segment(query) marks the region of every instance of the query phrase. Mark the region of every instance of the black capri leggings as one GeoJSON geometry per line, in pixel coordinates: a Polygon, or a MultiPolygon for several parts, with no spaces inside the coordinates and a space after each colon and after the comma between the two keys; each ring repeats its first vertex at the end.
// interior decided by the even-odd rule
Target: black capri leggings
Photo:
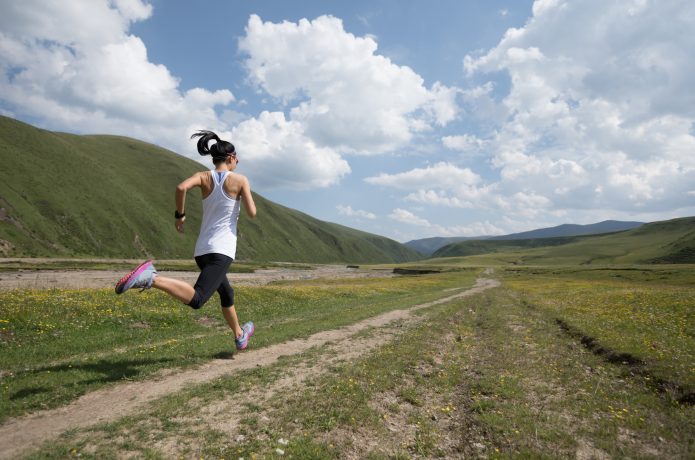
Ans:
{"type": "Polygon", "coordinates": [[[233,259],[225,255],[215,253],[211,253],[195,257],[195,261],[201,270],[201,272],[194,286],[195,293],[193,298],[188,305],[195,309],[199,309],[208,301],[215,291],[219,293],[221,305],[224,309],[234,305],[234,291],[229,282],[226,275],[233,259]]]}

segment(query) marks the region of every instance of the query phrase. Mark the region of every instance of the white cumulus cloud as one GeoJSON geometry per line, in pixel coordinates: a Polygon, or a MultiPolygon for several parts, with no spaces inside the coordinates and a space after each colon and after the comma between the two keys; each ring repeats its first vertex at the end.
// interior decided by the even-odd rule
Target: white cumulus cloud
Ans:
{"type": "Polygon", "coordinates": [[[27,0],[20,2],[3,2],[0,19],[0,98],[15,114],[39,118],[49,128],[83,132],[121,134],[155,142],[183,153],[192,151],[188,137],[197,127],[216,128],[223,126],[216,114],[215,107],[229,105],[235,98],[229,90],[209,91],[200,87],[183,92],[179,88],[179,81],[165,66],[149,62],[146,48],[141,39],[129,33],[131,23],[147,19],[153,12],[152,6],[140,0],[92,0],[54,1],[27,0]]]}
{"type": "Polygon", "coordinates": [[[430,204],[435,206],[439,206],[455,208],[461,208],[474,207],[471,203],[461,200],[456,196],[452,196],[443,191],[421,189],[407,195],[405,198],[406,201],[411,201],[421,203],[430,204]]]}
{"type": "Polygon", "coordinates": [[[350,172],[350,165],[332,149],[317,145],[313,140],[306,136],[302,125],[296,121],[286,120],[283,112],[262,112],[258,118],[253,118],[242,122],[233,129],[231,137],[239,146],[239,158],[250,165],[249,171],[253,171],[254,184],[264,189],[275,188],[286,188],[303,190],[329,186],[337,183],[342,177],[350,172]]]}
{"type": "Polygon", "coordinates": [[[403,223],[411,225],[426,227],[431,227],[432,225],[429,221],[416,215],[409,211],[399,208],[395,208],[388,217],[393,220],[403,223]]]}
{"type": "Polygon", "coordinates": [[[377,52],[377,42],[371,36],[359,37],[345,31],[341,19],[330,16],[321,16],[313,20],[303,19],[296,23],[285,21],[281,23],[264,22],[259,16],[252,15],[247,25],[246,34],[239,42],[239,48],[248,55],[245,62],[251,80],[265,92],[291,105],[290,119],[302,124],[306,134],[318,144],[338,149],[342,152],[369,154],[383,153],[405,145],[412,140],[415,133],[448,123],[457,117],[458,109],[456,98],[457,90],[436,82],[429,90],[420,76],[409,67],[397,65],[377,52]]]}
{"type": "MultiPolygon", "coordinates": [[[[529,209],[582,210],[599,209],[620,212],[653,212],[694,207],[688,192],[695,181],[695,137],[692,132],[695,121],[695,94],[692,90],[692,76],[695,72],[695,35],[686,31],[695,29],[695,3],[685,0],[605,2],[597,1],[542,0],[534,2],[533,16],[521,29],[509,29],[498,45],[482,55],[467,55],[463,64],[468,75],[480,79],[488,75],[506,74],[510,80],[509,92],[494,103],[492,82],[464,92],[464,100],[472,113],[479,113],[484,121],[495,124],[494,133],[484,140],[493,165],[499,172],[499,181],[494,184],[502,204],[514,204],[529,209]],[[473,111],[480,103],[487,110],[473,111]]],[[[467,136],[450,136],[444,145],[464,149],[471,145],[467,136]]]]}
{"type": "Polygon", "coordinates": [[[460,168],[450,163],[444,162],[439,162],[437,164],[423,168],[418,168],[401,173],[393,174],[381,173],[380,175],[366,178],[365,181],[374,185],[386,186],[404,190],[421,189],[430,189],[434,187],[453,189],[461,186],[477,184],[480,180],[480,177],[468,168],[460,168]]]}
{"type": "MultiPolygon", "coordinates": [[[[230,106],[236,100],[231,91],[224,89],[213,91],[202,88],[180,90],[180,80],[163,65],[150,62],[144,41],[130,32],[132,22],[145,20],[153,14],[153,6],[142,0],[77,0],[68,2],[28,0],[23,2],[4,2],[0,25],[0,98],[11,114],[36,117],[48,128],[91,133],[121,134],[157,143],[206,164],[209,160],[198,155],[189,137],[196,129],[212,129],[225,139],[232,139],[240,152],[240,160],[250,168],[244,170],[258,188],[309,189],[334,185],[350,171],[350,167],[333,146],[317,141],[316,133],[307,132],[313,126],[298,117],[287,119],[282,112],[263,112],[254,118],[243,117],[230,106]]],[[[443,99],[444,90],[431,93],[422,87],[423,106],[443,99]]],[[[275,86],[266,87],[271,95],[276,94],[275,86]]],[[[450,116],[441,108],[442,117],[450,116]]],[[[286,67],[281,74],[292,71],[286,67]]],[[[413,79],[420,78],[411,71],[413,79]]]]}
{"type": "Polygon", "coordinates": [[[486,145],[486,141],[470,134],[462,134],[464,135],[449,136],[445,136],[442,138],[442,142],[445,147],[451,150],[466,152],[476,152],[482,149],[486,145]]]}
{"type": "Polygon", "coordinates": [[[396,237],[403,241],[415,239],[439,236],[440,237],[467,236],[497,235],[506,233],[500,227],[488,221],[479,221],[464,225],[445,226],[432,223],[425,219],[407,210],[400,208],[396,208],[387,216],[392,220],[405,224],[411,227],[418,227],[417,234],[411,232],[408,227],[404,228],[400,228],[395,231],[396,237]]]}
{"type": "Polygon", "coordinates": [[[355,210],[350,206],[339,205],[335,207],[338,210],[339,214],[344,215],[350,217],[364,218],[372,220],[376,219],[377,216],[373,213],[367,211],[361,210],[355,210]]]}

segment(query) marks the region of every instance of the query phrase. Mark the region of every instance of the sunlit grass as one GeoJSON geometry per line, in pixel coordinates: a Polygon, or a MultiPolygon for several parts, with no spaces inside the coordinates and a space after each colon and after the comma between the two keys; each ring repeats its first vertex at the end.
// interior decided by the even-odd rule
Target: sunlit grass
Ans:
{"type": "MultiPolygon", "coordinates": [[[[400,331],[391,341],[358,358],[332,364],[321,372],[310,364],[333,356],[322,346],[263,367],[242,371],[163,397],[138,413],[103,426],[71,432],[37,452],[37,458],[77,455],[101,457],[128,455],[156,458],[175,455],[160,446],[175,445],[174,454],[188,458],[436,458],[555,458],[559,457],[616,458],[691,458],[695,448],[693,406],[672,401],[651,388],[648,375],[633,373],[622,363],[611,363],[583,348],[576,338],[562,333],[555,320],[560,318],[624,353],[630,342],[616,328],[655,338],[679,334],[678,325],[685,321],[687,336],[692,318],[690,267],[673,271],[653,270],[583,270],[577,267],[512,270],[498,273],[504,286],[417,311],[418,320],[390,327],[400,331]],[[305,383],[282,386],[256,399],[275,384],[308,363],[305,383]],[[216,423],[226,417],[238,423],[230,431],[216,423]],[[230,407],[218,414],[220,401],[230,407]]],[[[259,331],[256,346],[356,321],[381,311],[413,305],[434,297],[443,297],[446,289],[471,286],[475,272],[386,279],[308,281],[241,290],[239,304],[267,326],[259,331]]],[[[672,344],[675,358],[640,355],[652,371],[676,381],[674,362],[686,362],[693,349],[682,336],[672,344]]],[[[189,351],[201,361],[220,350],[224,332],[210,332],[211,336],[195,340],[189,351]]],[[[181,321],[194,324],[198,313],[184,310],[181,321]]],[[[187,356],[174,356],[169,368],[186,362],[187,356]]],[[[152,357],[168,358],[161,350],[148,351],[152,357]]],[[[367,330],[364,337],[384,331],[367,330]]],[[[138,371],[146,376],[150,366],[138,371]]]]}
{"type": "Polygon", "coordinates": [[[278,448],[286,458],[567,458],[582,452],[594,456],[638,458],[644,457],[689,458],[692,453],[692,408],[671,404],[649,390],[640,378],[625,378],[619,365],[613,365],[573,344],[573,339],[559,333],[552,316],[546,310],[530,307],[516,291],[501,288],[420,311],[420,320],[405,326],[405,331],[389,343],[360,358],[331,366],[328,372],[307,375],[306,384],[279,389],[267,399],[242,398],[245,402],[214,418],[228,416],[240,422],[231,435],[211,426],[210,419],[194,417],[220,401],[236,401],[239,395],[258,394],[308,360],[327,358],[318,348],[270,366],[241,372],[164,398],[143,413],[76,436],[67,436],[57,446],[60,452],[94,452],[98,455],[114,455],[124,446],[142,456],[153,452],[153,438],[177,443],[179,455],[192,458],[279,458],[278,448]]]}
{"type": "Polygon", "coordinates": [[[538,306],[587,336],[597,340],[602,346],[615,352],[628,354],[647,363],[649,368],[658,378],[684,387],[683,391],[695,391],[695,285],[693,281],[693,270],[684,269],[677,271],[671,270],[669,276],[660,276],[664,270],[587,270],[559,271],[536,269],[529,273],[523,270],[511,272],[507,279],[509,286],[522,292],[531,304],[538,306]]]}
{"type": "MultiPolygon", "coordinates": [[[[233,338],[221,315],[217,295],[204,308],[194,311],[158,291],[129,292],[117,297],[112,290],[52,290],[14,290],[0,293],[0,419],[38,409],[60,405],[86,392],[112,382],[143,378],[160,369],[192,365],[234,352],[233,338]]],[[[251,346],[257,348],[348,324],[385,311],[402,308],[443,296],[442,290],[473,282],[474,271],[465,276],[438,275],[429,277],[376,278],[353,280],[320,280],[282,283],[263,287],[243,287],[236,290],[237,310],[241,321],[253,320],[258,325],[251,346]]]]}

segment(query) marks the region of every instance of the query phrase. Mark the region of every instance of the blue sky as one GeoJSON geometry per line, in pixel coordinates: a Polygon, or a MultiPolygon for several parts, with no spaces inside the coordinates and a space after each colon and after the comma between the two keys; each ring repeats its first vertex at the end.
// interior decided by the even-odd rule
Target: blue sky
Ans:
{"type": "Polygon", "coordinates": [[[22,1],[0,0],[0,113],[46,128],[70,132],[121,134],[152,142],[208,165],[188,138],[195,129],[213,129],[238,147],[241,173],[249,177],[255,191],[272,200],[316,217],[404,241],[431,236],[465,236],[508,233],[564,223],[591,223],[607,219],[650,221],[695,214],[695,56],[695,6],[691,1],[599,0],[475,1],[247,1],[113,0],[22,1]]]}

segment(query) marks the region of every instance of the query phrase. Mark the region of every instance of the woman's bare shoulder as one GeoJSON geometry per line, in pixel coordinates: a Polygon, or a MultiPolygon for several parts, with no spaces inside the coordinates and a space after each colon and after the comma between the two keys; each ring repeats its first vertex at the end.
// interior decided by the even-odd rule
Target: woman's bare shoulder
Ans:
{"type": "Polygon", "coordinates": [[[189,179],[192,179],[203,180],[210,176],[210,175],[209,171],[199,171],[192,174],[189,179]]]}
{"type": "Polygon", "coordinates": [[[243,175],[238,173],[233,172],[229,174],[229,180],[237,184],[244,184],[248,183],[248,181],[247,177],[243,175]]]}

